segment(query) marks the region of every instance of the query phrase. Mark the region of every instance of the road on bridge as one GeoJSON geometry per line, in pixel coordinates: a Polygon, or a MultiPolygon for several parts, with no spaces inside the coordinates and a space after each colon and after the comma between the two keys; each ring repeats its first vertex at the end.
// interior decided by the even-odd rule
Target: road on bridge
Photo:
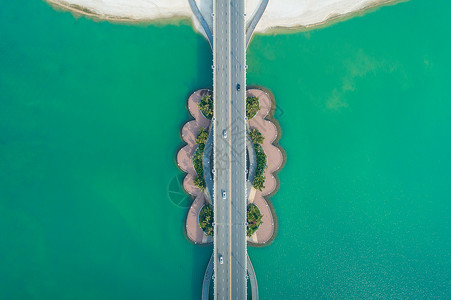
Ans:
{"type": "Polygon", "coordinates": [[[245,0],[214,0],[213,9],[213,38],[214,98],[214,209],[215,228],[214,237],[214,289],[215,299],[247,299],[247,254],[246,231],[246,205],[247,201],[246,180],[246,145],[245,141],[246,131],[246,94],[246,43],[245,0]]]}

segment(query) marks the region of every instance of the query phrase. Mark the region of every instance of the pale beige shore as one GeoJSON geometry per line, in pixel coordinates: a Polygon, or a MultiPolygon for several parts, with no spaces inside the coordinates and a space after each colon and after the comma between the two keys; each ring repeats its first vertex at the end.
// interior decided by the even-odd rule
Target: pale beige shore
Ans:
{"type": "MultiPolygon", "coordinates": [[[[344,20],[355,15],[359,15],[372,10],[380,6],[398,3],[407,0],[280,0],[271,0],[265,12],[257,26],[256,32],[265,32],[276,29],[310,28],[327,24],[339,20],[344,20]]],[[[54,7],[70,11],[77,15],[84,15],[96,19],[120,22],[151,22],[175,19],[191,19],[198,29],[198,25],[190,9],[188,0],[44,0],[54,7]]],[[[205,0],[196,0],[207,22],[211,25],[211,1],[205,0]]],[[[248,0],[246,6],[248,18],[250,18],[261,0],[248,0]]]]}

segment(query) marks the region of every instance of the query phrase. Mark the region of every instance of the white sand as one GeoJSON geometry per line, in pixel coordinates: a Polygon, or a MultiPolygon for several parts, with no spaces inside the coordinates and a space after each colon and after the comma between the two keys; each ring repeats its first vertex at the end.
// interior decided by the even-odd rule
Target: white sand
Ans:
{"type": "MultiPolygon", "coordinates": [[[[286,27],[311,26],[322,23],[334,16],[348,14],[376,4],[385,1],[377,0],[270,0],[268,6],[255,31],[262,32],[275,27],[286,27]]],[[[178,16],[194,18],[191,12],[188,0],[47,0],[48,2],[59,3],[63,5],[76,5],[86,8],[102,18],[109,18],[130,19],[140,21],[174,17],[178,16]]],[[[212,22],[210,15],[212,7],[212,0],[196,0],[200,9],[206,18],[208,23],[212,22]]],[[[247,0],[247,14],[250,18],[260,1],[258,0],[247,0]]]]}
{"type": "MultiPolygon", "coordinates": [[[[257,26],[256,31],[262,32],[273,27],[286,27],[311,26],[323,23],[327,20],[335,16],[348,14],[377,4],[383,2],[379,0],[270,0],[268,6],[259,23],[257,26]]],[[[247,1],[258,2],[257,0],[249,0],[247,1]]]]}

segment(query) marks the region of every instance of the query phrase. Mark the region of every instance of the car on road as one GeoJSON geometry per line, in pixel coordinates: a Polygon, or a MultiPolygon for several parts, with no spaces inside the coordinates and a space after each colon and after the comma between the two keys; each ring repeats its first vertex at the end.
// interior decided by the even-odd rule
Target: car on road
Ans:
{"type": "Polygon", "coordinates": [[[226,193],[223,189],[222,191],[222,198],[225,199],[226,199],[226,193]]]}
{"type": "Polygon", "coordinates": [[[227,138],[227,130],[223,130],[223,137],[226,138],[227,138]]]}
{"type": "Polygon", "coordinates": [[[221,254],[219,257],[219,263],[222,264],[223,264],[223,257],[221,254]]]}
{"type": "Polygon", "coordinates": [[[236,88],[238,92],[239,90],[240,92],[240,84],[237,84],[236,88]]]}

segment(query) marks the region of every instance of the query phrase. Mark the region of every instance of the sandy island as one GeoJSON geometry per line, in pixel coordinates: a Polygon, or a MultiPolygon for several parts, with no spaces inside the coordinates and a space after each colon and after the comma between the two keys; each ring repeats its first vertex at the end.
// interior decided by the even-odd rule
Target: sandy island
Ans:
{"type": "MultiPolygon", "coordinates": [[[[256,32],[264,32],[276,28],[293,28],[317,26],[335,19],[378,6],[401,1],[397,0],[271,0],[256,28],[256,32]]],[[[191,11],[188,0],[45,0],[54,6],[80,14],[108,20],[135,22],[174,18],[178,17],[191,18],[198,29],[200,27],[191,11]]],[[[206,19],[207,23],[211,24],[212,0],[195,0],[206,19]]],[[[247,0],[246,8],[248,17],[251,18],[260,1],[256,0],[247,0]]]]}

